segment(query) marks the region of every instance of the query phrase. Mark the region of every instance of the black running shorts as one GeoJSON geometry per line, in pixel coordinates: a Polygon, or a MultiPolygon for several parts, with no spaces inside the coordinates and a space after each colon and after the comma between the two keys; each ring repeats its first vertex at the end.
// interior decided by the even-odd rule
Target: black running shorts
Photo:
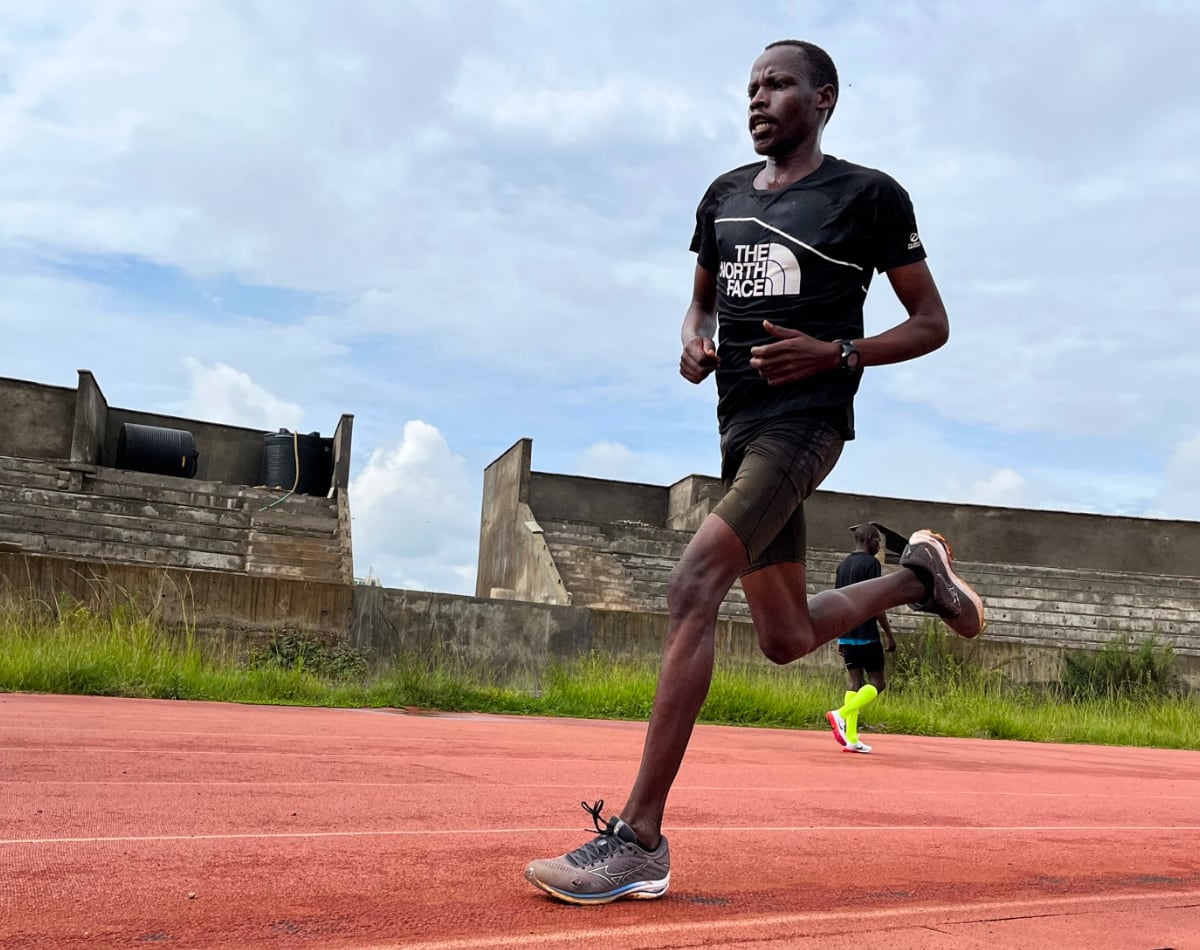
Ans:
{"type": "Polygon", "coordinates": [[[745,545],[750,564],[745,574],[775,563],[806,562],[806,530],[803,505],[833,468],[845,444],[840,432],[828,420],[828,412],[820,411],[812,414],[793,414],[738,428],[722,435],[722,479],[727,492],[713,511],[732,528],[745,545]]]}
{"type": "Polygon", "coordinates": [[[839,650],[844,658],[846,669],[862,668],[867,673],[882,672],[885,667],[885,656],[881,641],[875,641],[871,643],[858,645],[848,644],[839,644],[839,650]]]}

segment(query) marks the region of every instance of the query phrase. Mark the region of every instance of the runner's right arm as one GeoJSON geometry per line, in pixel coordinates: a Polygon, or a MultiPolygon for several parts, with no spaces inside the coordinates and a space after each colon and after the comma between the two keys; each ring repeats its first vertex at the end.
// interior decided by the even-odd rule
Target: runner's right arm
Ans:
{"type": "Polygon", "coordinates": [[[716,302],[716,279],[714,274],[698,264],[695,271],[692,301],[685,315],[681,330],[683,349],[680,361],[680,374],[691,383],[698,384],[716,368],[719,362],[714,337],[717,327],[716,302]]]}

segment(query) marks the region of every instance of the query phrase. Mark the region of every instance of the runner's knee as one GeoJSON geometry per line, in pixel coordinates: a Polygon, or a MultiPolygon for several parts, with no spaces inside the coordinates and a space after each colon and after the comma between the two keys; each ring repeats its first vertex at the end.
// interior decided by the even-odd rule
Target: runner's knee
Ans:
{"type": "Polygon", "coordinates": [[[759,636],[760,649],[767,659],[778,665],[785,665],[811,653],[816,645],[811,627],[792,626],[785,629],[760,629],[759,636]]]}
{"type": "Polygon", "coordinates": [[[701,612],[717,613],[723,594],[719,596],[715,593],[718,587],[716,579],[708,577],[705,572],[690,569],[681,561],[672,571],[668,580],[667,591],[668,611],[673,617],[701,612]]]}

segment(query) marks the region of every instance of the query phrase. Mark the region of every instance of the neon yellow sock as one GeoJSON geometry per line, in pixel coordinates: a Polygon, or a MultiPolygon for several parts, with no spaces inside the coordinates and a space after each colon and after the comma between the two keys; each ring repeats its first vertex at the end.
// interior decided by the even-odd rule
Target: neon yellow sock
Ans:
{"type": "Polygon", "coordinates": [[[868,683],[859,689],[845,704],[840,711],[847,724],[846,736],[848,741],[852,744],[858,741],[857,728],[859,711],[878,697],[878,690],[873,685],[868,683]]]}
{"type": "Polygon", "coordinates": [[[851,704],[857,693],[853,690],[847,690],[844,694],[843,704],[837,711],[845,723],[845,731],[848,741],[853,742],[857,734],[857,710],[851,704]]]}
{"type": "Polygon", "coordinates": [[[847,690],[844,696],[844,704],[839,710],[846,725],[846,736],[848,741],[852,744],[857,741],[857,721],[858,717],[857,708],[851,708],[852,701],[856,696],[858,692],[851,690],[847,690]]]}

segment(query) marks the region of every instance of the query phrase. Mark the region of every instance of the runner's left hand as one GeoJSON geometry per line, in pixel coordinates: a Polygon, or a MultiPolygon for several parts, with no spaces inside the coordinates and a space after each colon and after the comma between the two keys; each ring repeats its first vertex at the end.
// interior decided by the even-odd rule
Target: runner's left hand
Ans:
{"type": "Polygon", "coordinates": [[[821,372],[836,368],[840,365],[840,348],[834,343],[819,340],[800,331],[784,328],[764,320],[763,326],[778,342],[752,347],[750,365],[771,386],[786,385],[809,377],[821,372]]]}

